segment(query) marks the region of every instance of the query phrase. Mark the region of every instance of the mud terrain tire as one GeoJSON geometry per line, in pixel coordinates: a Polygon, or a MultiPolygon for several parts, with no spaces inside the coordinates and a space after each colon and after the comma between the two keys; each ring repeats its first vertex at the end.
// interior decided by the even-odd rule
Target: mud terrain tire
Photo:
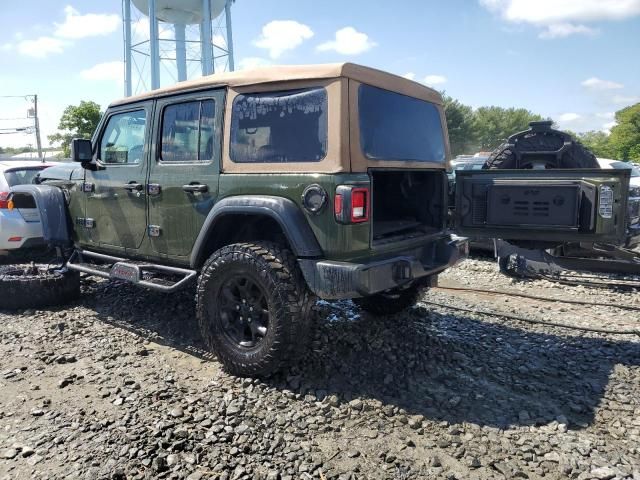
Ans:
{"type": "MultiPolygon", "coordinates": [[[[510,141],[502,144],[493,151],[485,162],[484,169],[525,169],[532,168],[529,160],[522,159],[518,165],[515,149],[527,152],[529,158],[535,157],[535,152],[553,151],[563,147],[564,139],[560,136],[554,134],[552,129],[550,132],[532,132],[518,138],[516,145],[510,141]]],[[[550,155],[545,158],[545,168],[552,169],[561,168],[565,169],[572,168],[600,168],[595,155],[576,140],[571,140],[571,144],[562,154],[559,160],[550,155]]]]}
{"type": "Polygon", "coordinates": [[[214,252],[205,264],[198,280],[196,299],[197,316],[203,339],[208,348],[215,354],[228,372],[237,376],[267,377],[297,358],[307,345],[312,323],[312,307],[316,300],[307,287],[293,254],[288,250],[274,243],[259,242],[232,244],[214,252]]]}
{"type": "Polygon", "coordinates": [[[80,280],[78,272],[51,270],[48,265],[9,265],[0,267],[0,309],[8,309],[12,310],[19,309],[35,308],[50,306],[64,305],[78,298],[80,294],[80,280]]]}

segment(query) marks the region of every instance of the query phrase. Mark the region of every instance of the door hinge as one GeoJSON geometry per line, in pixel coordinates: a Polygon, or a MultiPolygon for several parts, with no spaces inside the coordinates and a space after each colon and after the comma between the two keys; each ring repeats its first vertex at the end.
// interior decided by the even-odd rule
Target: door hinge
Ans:
{"type": "Polygon", "coordinates": [[[87,218],[77,217],[76,220],[76,224],[85,228],[94,228],[95,226],[95,220],[91,218],[87,218]]]}
{"type": "Polygon", "coordinates": [[[156,225],[148,225],[148,233],[150,237],[159,237],[161,234],[161,227],[156,225]]]}
{"type": "Polygon", "coordinates": [[[161,192],[161,185],[159,184],[148,184],[147,187],[147,191],[148,195],[155,196],[160,194],[161,192]]]}

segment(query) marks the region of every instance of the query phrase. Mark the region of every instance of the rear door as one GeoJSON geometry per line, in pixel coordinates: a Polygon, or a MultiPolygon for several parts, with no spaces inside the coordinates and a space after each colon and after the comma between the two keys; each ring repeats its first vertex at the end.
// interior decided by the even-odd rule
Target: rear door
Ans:
{"type": "Polygon", "coordinates": [[[604,170],[596,169],[556,170],[482,170],[478,171],[462,170],[456,172],[456,229],[459,234],[471,237],[498,238],[506,240],[526,240],[534,242],[593,242],[620,243],[624,241],[630,172],[623,170],[604,170]]]}
{"type": "Polygon", "coordinates": [[[189,255],[202,226],[218,195],[218,182],[220,169],[222,116],[224,109],[225,89],[220,89],[157,100],[155,119],[156,133],[147,188],[149,207],[149,237],[155,252],[175,257],[185,257],[189,255]]]}

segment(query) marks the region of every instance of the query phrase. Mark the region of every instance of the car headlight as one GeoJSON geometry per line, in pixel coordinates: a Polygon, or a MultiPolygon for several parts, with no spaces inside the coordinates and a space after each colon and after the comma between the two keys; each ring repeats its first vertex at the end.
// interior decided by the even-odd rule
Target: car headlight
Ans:
{"type": "Polygon", "coordinates": [[[640,197],[640,186],[629,187],[629,196],[632,197],[640,197]]]}

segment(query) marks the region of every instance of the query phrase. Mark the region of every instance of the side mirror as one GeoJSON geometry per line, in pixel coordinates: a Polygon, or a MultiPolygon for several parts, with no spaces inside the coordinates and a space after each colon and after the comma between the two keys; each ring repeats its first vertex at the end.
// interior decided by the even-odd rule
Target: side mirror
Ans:
{"type": "Polygon", "coordinates": [[[77,138],[72,140],[71,147],[71,157],[74,162],[78,162],[87,163],[92,161],[92,144],[90,140],[84,139],[79,139],[77,138]]]}

